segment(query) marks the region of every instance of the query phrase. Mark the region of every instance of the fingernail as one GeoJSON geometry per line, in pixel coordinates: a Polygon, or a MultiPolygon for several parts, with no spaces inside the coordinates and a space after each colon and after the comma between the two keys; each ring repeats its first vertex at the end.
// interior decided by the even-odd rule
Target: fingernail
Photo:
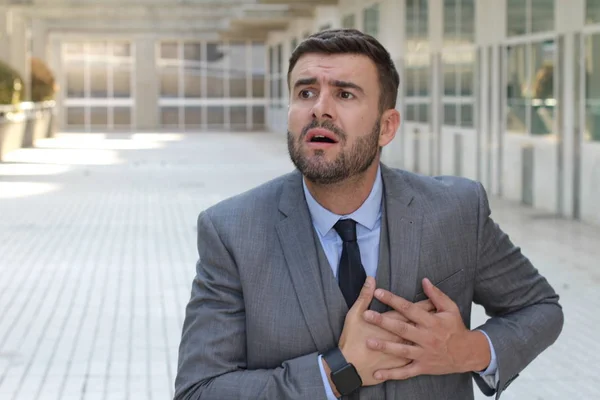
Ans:
{"type": "Polygon", "coordinates": [[[383,375],[379,372],[376,372],[375,374],[375,378],[379,380],[383,379],[383,375]]]}
{"type": "Polygon", "coordinates": [[[375,292],[375,296],[379,298],[383,297],[384,293],[382,289],[377,289],[375,292]]]}
{"type": "Polygon", "coordinates": [[[374,319],[374,312],[369,310],[365,312],[365,319],[368,321],[373,321],[374,319]]]}

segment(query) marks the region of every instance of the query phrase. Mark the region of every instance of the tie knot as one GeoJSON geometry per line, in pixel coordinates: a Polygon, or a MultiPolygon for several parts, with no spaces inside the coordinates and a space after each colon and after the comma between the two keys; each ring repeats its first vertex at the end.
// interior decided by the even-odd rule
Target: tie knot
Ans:
{"type": "Polygon", "coordinates": [[[343,242],[353,242],[357,241],[356,226],[356,221],[349,219],[344,219],[338,221],[334,226],[334,228],[338,234],[341,238],[343,242]]]}

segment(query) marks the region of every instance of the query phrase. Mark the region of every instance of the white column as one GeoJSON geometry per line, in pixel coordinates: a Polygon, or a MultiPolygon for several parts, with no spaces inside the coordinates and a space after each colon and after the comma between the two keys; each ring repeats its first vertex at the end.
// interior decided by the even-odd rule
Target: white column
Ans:
{"type": "Polygon", "coordinates": [[[154,130],[158,129],[158,97],[159,88],[158,84],[159,78],[156,66],[156,40],[154,36],[148,35],[146,36],[139,36],[134,43],[135,67],[134,72],[135,111],[134,128],[142,130],[154,130]]]}
{"type": "MultiPolygon", "coordinates": [[[[573,178],[575,162],[575,145],[574,140],[576,120],[579,116],[575,114],[575,103],[579,102],[581,108],[585,104],[575,97],[582,93],[575,88],[575,68],[580,68],[580,63],[585,55],[580,53],[580,60],[575,60],[576,48],[581,43],[575,42],[575,32],[580,30],[584,24],[585,8],[585,0],[571,0],[567,2],[557,1],[555,10],[556,26],[559,35],[564,35],[565,39],[564,43],[565,47],[562,52],[564,60],[559,60],[559,66],[554,70],[558,72],[558,83],[562,88],[562,98],[558,99],[563,115],[562,126],[558,127],[562,145],[560,149],[562,157],[562,167],[559,171],[560,177],[561,202],[558,212],[564,216],[573,217],[573,203],[574,185],[573,178]]],[[[584,76],[580,75],[579,85],[584,76]]]]}

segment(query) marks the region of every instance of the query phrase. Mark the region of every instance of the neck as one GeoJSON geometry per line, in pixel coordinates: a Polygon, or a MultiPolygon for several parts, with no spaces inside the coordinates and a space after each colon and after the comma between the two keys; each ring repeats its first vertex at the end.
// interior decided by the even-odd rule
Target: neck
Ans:
{"type": "Polygon", "coordinates": [[[333,184],[318,184],[305,179],[306,186],[316,201],[322,206],[333,213],[340,215],[347,215],[357,210],[365,201],[368,197],[372,189],[375,182],[379,164],[379,160],[377,158],[370,167],[364,172],[358,175],[349,178],[341,182],[333,184]]]}

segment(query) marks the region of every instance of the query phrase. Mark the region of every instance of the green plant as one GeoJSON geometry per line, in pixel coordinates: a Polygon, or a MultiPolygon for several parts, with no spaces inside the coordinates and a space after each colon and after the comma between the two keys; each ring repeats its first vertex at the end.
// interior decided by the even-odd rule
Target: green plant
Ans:
{"type": "Polygon", "coordinates": [[[16,71],[6,64],[0,62],[0,104],[18,104],[21,102],[24,90],[23,80],[16,71]]]}
{"type": "Polygon", "coordinates": [[[36,102],[40,102],[54,99],[57,87],[54,75],[44,62],[40,59],[32,56],[31,61],[31,101],[36,102]]]}

